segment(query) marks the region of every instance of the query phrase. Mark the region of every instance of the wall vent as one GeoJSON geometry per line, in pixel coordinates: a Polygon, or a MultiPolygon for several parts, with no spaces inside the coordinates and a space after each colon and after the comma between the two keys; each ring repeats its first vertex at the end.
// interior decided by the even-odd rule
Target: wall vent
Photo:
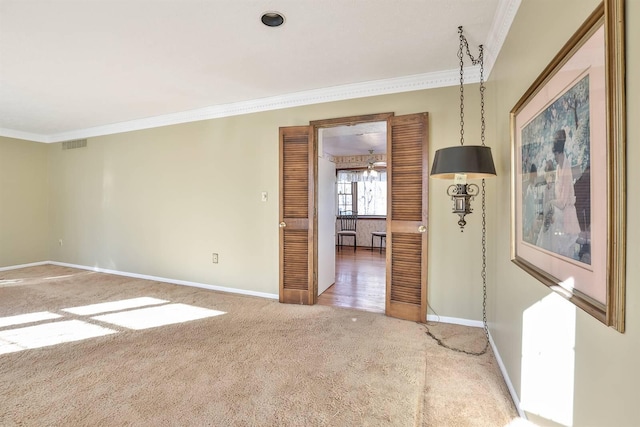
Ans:
{"type": "Polygon", "coordinates": [[[62,149],[65,150],[80,148],[86,147],[87,145],[87,139],[76,139],[78,140],[64,141],[62,144],[62,149]]]}

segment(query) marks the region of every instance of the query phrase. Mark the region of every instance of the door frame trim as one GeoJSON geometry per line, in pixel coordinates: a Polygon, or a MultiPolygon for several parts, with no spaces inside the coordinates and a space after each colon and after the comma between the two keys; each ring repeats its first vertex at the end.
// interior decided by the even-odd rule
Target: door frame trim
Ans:
{"type": "Polygon", "coordinates": [[[313,133],[317,133],[317,128],[327,128],[348,125],[346,126],[365,123],[385,121],[389,122],[389,119],[396,115],[392,111],[387,113],[383,113],[364,115],[353,116],[320,120],[310,121],[309,125],[313,127],[313,133]]]}

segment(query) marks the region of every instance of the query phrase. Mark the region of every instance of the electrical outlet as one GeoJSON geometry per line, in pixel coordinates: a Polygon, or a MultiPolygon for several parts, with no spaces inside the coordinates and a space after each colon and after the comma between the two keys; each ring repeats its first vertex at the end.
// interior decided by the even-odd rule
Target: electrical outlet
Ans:
{"type": "Polygon", "coordinates": [[[218,253],[213,253],[212,256],[212,262],[215,264],[219,263],[218,262],[218,253]]]}

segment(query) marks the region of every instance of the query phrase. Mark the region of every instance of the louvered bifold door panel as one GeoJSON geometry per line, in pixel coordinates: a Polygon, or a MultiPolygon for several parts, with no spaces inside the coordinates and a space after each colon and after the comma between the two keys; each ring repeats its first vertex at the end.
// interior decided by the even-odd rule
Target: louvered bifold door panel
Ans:
{"type": "Polygon", "coordinates": [[[302,136],[297,135],[290,138],[285,137],[283,159],[283,172],[284,176],[283,185],[283,218],[308,218],[308,189],[309,185],[308,172],[309,167],[308,162],[308,148],[306,143],[306,139],[302,139],[302,136]]]}
{"type": "Polygon", "coordinates": [[[421,269],[422,247],[422,238],[421,234],[409,233],[394,233],[392,244],[392,260],[391,258],[393,285],[391,288],[391,301],[406,303],[407,304],[420,305],[422,296],[421,289],[421,269]]]}
{"type": "Polygon", "coordinates": [[[388,129],[388,148],[387,152],[388,176],[387,255],[387,276],[386,315],[414,321],[426,322],[427,298],[427,247],[428,167],[428,117],[426,113],[392,117],[388,129]]]}
{"type": "Polygon", "coordinates": [[[307,230],[285,230],[283,232],[284,243],[283,248],[283,256],[284,264],[287,268],[283,272],[283,290],[289,290],[308,291],[308,234],[307,230]]]}
{"type": "Polygon", "coordinates": [[[423,175],[422,160],[423,150],[421,134],[422,128],[421,123],[417,121],[403,125],[392,126],[392,142],[391,155],[392,161],[391,192],[391,201],[392,219],[400,221],[422,221],[423,213],[422,199],[423,181],[423,175]]]}
{"type": "Polygon", "coordinates": [[[308,126],[280,128],[280,283],[279,298],[282,303],[313,304],[313,219],[310,214],[313,210],[314,189],[313,174],[313,151],[308,126]]]}

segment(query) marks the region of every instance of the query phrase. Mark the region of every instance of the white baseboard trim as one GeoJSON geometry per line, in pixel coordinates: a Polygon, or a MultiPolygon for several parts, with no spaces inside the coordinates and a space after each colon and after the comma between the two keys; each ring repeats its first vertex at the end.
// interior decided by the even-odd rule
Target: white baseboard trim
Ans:
{"type": "Polygon", "coordinates": [[[489,334],[489,341],[498,364],[513,401],[520,417],[526,420],[527,416],[522,408],[517,394],[508,374],[505,366],[501,358],[496,346],[490,333],[489,334]]]}
{"type": "Polygon", "coordinates": [[[19,269],[29,267],[44,265],[49,264],[51,263],[48,261],[40,261],[42,262],[37,262],[25,264],[9,266],[4,267],[0,267],[0,271],[5,271],[19,269]]]}
{"type": "Polygon", "coordinates": [[[441,316],[429,314],[427,316],[427,321],[460,325],[474,327],[478,327],[482,328],[483,326],[482,321],[473,320],[458,318],[441,316]]]}
{"type": "Polygon", "coordinates": [[[253,296],[271,299],[279,299],[278,294],[273,294],[225,287],[175,279],[163,278],[164,277],[153,276],[108,269],[65,263],[54,261],[49,261],[45,263],[54,265],[80,269],[103,273],[118,275],[122,276],[142,279],[174,284],[178,285],[196,287],[211,290],[237,294],[253,296]]]}

